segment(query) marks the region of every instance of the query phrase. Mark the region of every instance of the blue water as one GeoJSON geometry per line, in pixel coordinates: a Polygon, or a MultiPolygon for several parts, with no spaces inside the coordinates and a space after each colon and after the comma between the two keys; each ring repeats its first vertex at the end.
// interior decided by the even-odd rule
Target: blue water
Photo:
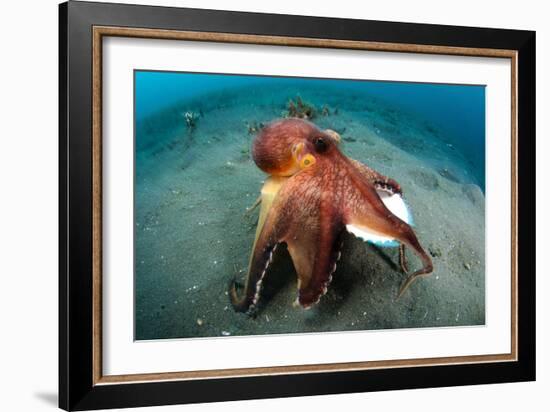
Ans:
{"type": "Polygon", "coordinates": [[[179,102],[194,98],[209,92],[247,87],[260,92],[263,86],[278,84],[285,86],[294,85],[298,91],[302,87],[330,87],[339,89],[344,93],[348,90],[384,100],[388,105],[415,115],[445,132],[445,140],[464,155],[469,162],[480,187],[485,191],[485,85],[460,85],[354,80],[294,78],[260,76],[143,71],[135,71],[135,106],[136,120],[140,121],[155,113],[179,102]]]}

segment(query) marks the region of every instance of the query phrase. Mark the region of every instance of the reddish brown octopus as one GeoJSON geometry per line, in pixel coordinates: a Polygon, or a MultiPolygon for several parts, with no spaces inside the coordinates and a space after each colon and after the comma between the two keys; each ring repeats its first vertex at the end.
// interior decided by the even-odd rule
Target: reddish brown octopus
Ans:
{"type": "Polygon", "coordinates": [[[305,308],[312,307],[326,292],[339,259],[343,235],[346,231],[397,241],[400,246],[400,261],[402,269],[407,272],[404,251],[406,245],[420,257],[423,267],[409,275],[401,287],[399,297],[417,277],[429,275],[433,269],[431,258],[423,249],[410,225],[390,211],[381,198],[384,194],[401,196],[402,192],[398,183],[361,163],[345,156],[339,149],[340,136],[336,132],[329,130],[322,131],[308,121],[297,119],[286,119],[276,121],[264,127],[255,138],[252,149],[253,159],[259,168],[270,175],[262,190],[260,216],[244,289],[240,298],[234,281],[230,288],[230,300],[236,311],[253,313],[259,302],[262,284],[278,244],[285,242],[298,276],[298,294],[296,303],[305,308]]]}

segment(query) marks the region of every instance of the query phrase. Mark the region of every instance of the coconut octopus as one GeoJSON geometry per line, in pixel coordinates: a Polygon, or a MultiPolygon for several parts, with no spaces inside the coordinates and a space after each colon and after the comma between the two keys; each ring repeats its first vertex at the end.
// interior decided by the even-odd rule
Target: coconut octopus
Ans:
{"type": "Polygon", "coordinates": [[[261,129],[253,142],[252,153],[256,165],[269,176],[265,182],[260,195],[261,208],[244,290],[239,297],[236,281],[232,281],[229,292],[231,303],[236,311],[254,313],[259,301],[262,285],[277,246],[281,243],[286,243],[298,277],[298,292],[295,304],[307,309],[318,302],[327,291],[341,254],[343,234],[347,231],[365,240],[380,244],[399,245],[401,268],[408,273],[405,257],[405,246],[411,248],[419,257],[424,266],[408,276],[401,286],[398,297],[402,295],[415,279],[429,275],[433,269],[431,258],[421,246],[411,226],[411,216],[402,198],[402,187],[395,181],[344,155],[339,148],[340,136],[332,130],[321,130],[308,121],[299,119],[284,119],[275,121],[261,129]]]}

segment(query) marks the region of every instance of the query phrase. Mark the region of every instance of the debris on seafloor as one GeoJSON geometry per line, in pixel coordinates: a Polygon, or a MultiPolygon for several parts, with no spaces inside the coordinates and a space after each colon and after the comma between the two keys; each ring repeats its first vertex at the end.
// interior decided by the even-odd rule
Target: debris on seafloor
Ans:
{"type": "Polygon", "coordinates": [[[295,100],[290,99],[287,104],[287,110],[282,113],[283,117],[289,118],[298,118],[308,120],[310,120],[317,116],[317,110],[314,105],[303,101],[301,97],[298,95],[295,100]]]}
{"type": "Polygon", "coordinates": [[[194,129],[196,126],[198,119],[202,116],[198,113],[193,111],[186,111],[186,112],[182,114],[185,120],[186,124],[186,126],[190,129],[194,129]]]}
{"type": "Polygon", "coordinates": [[[438,257],[442,256],[442,253],[440,248],[436,246],[429,246],[428,248],[429,252],[432,256],[433,257],[438,257]]]}
{"type": "Polygon", "coordinates": [[[261,122],[251,121],[253,122],[247,122],[245,123],[247,128],[248,134],[252,134],[251,135],[255,134],[261,130],[264,126],[265,125],[261,122]]]}

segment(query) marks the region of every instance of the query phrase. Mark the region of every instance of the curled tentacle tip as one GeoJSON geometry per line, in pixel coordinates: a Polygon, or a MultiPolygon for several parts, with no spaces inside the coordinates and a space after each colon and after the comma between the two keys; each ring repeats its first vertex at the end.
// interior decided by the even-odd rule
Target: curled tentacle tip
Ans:
{"type": "Polygon", "coordinates": [[[251,304],[246,311],[246,315],[247,315],[252,318],[256,318],[257,314],[257,307],[255,304],[251,304]]]}
{"type": "Polygon", "coordinates": [[[247,312],[249,309],[247,302],[246,296],[239,298],[237,290],[237,286],[242,286],[234,278],[230,282],[228,293],[230,300],[230,302],[234,309],[239,312],[247,312]]]}
{"type": "Polygon", "coordinates": [[[229,281],[229,285],[228,286],[230,295],[233,293],[237,294],[236,293],[237,288],[241,288],[242,286],[242,284],[241,283],[237,281],[236,277],[234,277],[229,281]]]}
{"type": "Polygon", "coordinates": [[[406,280],[400,288],[396,298],[396,300],[399,300],[409,288],[412,283],[413,283],[414,279],[409,277],[406,280]]]}

